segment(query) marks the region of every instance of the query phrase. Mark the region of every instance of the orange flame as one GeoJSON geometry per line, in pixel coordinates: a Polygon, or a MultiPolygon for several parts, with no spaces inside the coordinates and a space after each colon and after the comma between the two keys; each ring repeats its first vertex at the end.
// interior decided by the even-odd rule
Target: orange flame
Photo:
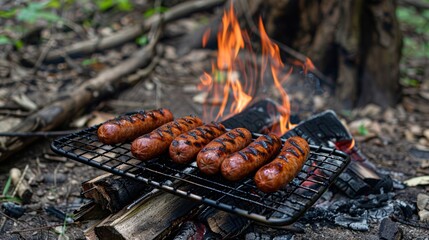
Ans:
{"type": "MultiPolygon", "coordinates": [[[[246,31],[241,29],[231,4],[229,11],[224,11],[222,22],[217,36],[218,46],[218,55],[216,64],[212,64],[212,74],[204,73],[201,79],[200,89],[206,91],[215,99],[222,99],[215,120],[218,120],[224,117],[228,105],[229,107],[229,114],[235,114],[241,112],[254,98],[256,82],[259,82],[259,87],[274,86],[280,97],[279,104],[277,109],[281,116],[280,121],[280,129],[276,130],[277,134],[282,134],[292,127],[289,120],[290,114],[290,104],[288,95],[282,85],[292,73],[293,69],[292,67],[285,73],[285,66],[280,57],[280,50],[278,46],[272,42],[266,32],[261,17],[259,20],[259,29],[261,38],[262,54],[262,62],[260,67],[257,66],[256,56],[253,52],[250,42],[250,38],[246,31]],[[240,51],[246,47],[251,56],[252,64],[249,72],[249,67],[239,56],[240,51]],[[267,69],[272,74],[272,82],[267,82],[265,74],[267,69]]],[[[305,73],[309,70],[315,69],[313,63],[307,58],[305,63],[299,63],[305,73]]],[[[212,120],[213,106],[208,112],[205,104],[204,113],[204,120],[212,120]]],[[[207,43],[209,32],[205,32],[203,40],[203,46],[207,43]]]]}
{"type": "Polygon", "coordinates": [[[207,45],[209,37],[210,37],[211,31],[209,28],[208,30],[204,32],[202,39],[202,46],[205,47],[207,45]]]}

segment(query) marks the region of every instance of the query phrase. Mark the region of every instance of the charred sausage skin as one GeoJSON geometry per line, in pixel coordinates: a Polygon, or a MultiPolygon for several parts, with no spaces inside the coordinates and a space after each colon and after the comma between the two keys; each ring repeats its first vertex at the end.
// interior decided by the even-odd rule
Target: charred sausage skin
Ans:
{"type": "Polygon", "coordinates": [[[173,140],[169,148],[169,155],[173,162],[185,164],[190,162],[195,159],[200,150],[212,140],[226,132],[225,128],[222,124],[213,122],[196,128],[186,133],[181,134],[173,140]]]}
{"type": "Polygon", "coordinates": [[[99,141],[103,143],[112,145],[115,144],[133,140],[140,136],[149,132],[160,126],[173,120],[174,119],[173,115],[170,110],[161,108],[156,110],[148,111],[147,112],[143,111],[130,115],[122,116],[115,119],[110,120],[104,123],[98,128],[97,133],[99,141]]]}
{"type": "Polygon", "coordinates": [[[198,153],[197,158],[197,164],[199,169],[204,173],[210,175],[216,174],[220,171],[220,167],[224,158],[228,155],[232,153],[240,150],[247,146],[251,142],[252,136],[250,131],[244,128],[235,128],[213,140],[209,143],[198,153]]]}
{"type": "Polygon", "coordinates": [[[308,157],[310,150],[309,146],[306,140],[297,136],[295,136],[288,139],[285,143],[279,155],[271,162],[261,167],[256,173],[254,179],[257,187],[262,191],[268,193],[274,192],[285,186],[288,183],[297,175],[302,168],[305,162],[308,157]]]}
{"type": "Polygon", "coordinates": [[[197,127],[203,124],[200,118],[193,116],[187,116],[165,124],[161,126],[149,133],[139,137],[132,142],[131,147],[131,151],[134,156],[139,159],[145,161],[153,158],[158,156],[167,151],[172,141],[179,135],[197,127]]]}
{"type": "Polygon", "coordinates": [[[228,180],[233,181],[237,181],[252,173],[268,161],[273,157],[277,155],[281,147],[281,140],[276,135],[272,134],[264,135],[259,137],[245,148],[226,157],[221,166],[221,172],[224,177],[228,180]]]}

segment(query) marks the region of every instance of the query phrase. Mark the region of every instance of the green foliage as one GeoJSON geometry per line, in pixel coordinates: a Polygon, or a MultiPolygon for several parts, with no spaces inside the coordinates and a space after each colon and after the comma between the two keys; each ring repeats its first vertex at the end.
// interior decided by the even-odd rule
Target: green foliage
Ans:
{"type": "MultiPolygon", "coordinates": [[[[429,59],[429,10],[425,9],[421,9],[417,10],[416,8],[408,6],[399,6],[396,10],[396,14],[400,23],[401,30],[403,31],[403,46],[402,51],[403,57],[401,61],[405,67],[401,71],[400,84],[405,87],[419,87],[424,77],[423,69],[426,67],[421,64],[408,64],[411,62],[417,62],[414,60],[421,59],[429,59]]],[[[424,61],[416,61],[418,62],[424,62],[424,61]]]]}
{"type": "Polygon", "coordinates": [[[61,19],[58,15],[52,12],[48,11],[46,11],[47,5],[48,2],[38,2],[34,3],[29,3],[28,6],[19,10],[16,16],[17,20],[33,24],[34,23],[38,20],[45,20],[49,22],[53,22],[58,21],[61,19]]]}
{"type": "Polygon", "coordinates": [[[132,3],[128,0],[97,0],[96,3],[97,7],[102,11],[104,11],[108,10],[112,8],[115,8],[121,11],[129,11],[133,9],[133,7],[132,3]]]}
{"type": "Polygon", "coordinates": [[[147,35],[142,35],[144,36],[141,36],[136,39],[136,43],[141,46],[144,46],[148,44],[149,43],[149,39],[148,39],[147,35]]]}
{"type": "Polygon", "coordinates": [[[163,13],[167,11],[169,9],[166,7],[161,6],[157,7],[149,9],[145,12],[144,12],[143,16],[146,18],[148,18],[152,16],[157,13],[163,13]]]}
{"type": "Polygon", "coordinates": [[[405,57],[429,57],[429,42],[428,44],[429,36],[429,10],[422,10],[418,12],[415,8],[409,7],[398,7],[396,13],[399,20],[401,24],[403,30],[406,34],[404,36],[404,44],[403,53],[405,57]]]}
{"type": "Polygon", "coordinates": [[[424,42],[422,43],[417,41],[416,39],[408,37],[406,37],[403,39],[404,47],[403,52],[405,57],[429,57],[429,44],[428,42],[424,42]]]}
{"type": "Polygon", "coordinates": [[[420,81],[406,77],[402,77],[400,80],[400,82],[403,86],[410,87],[418,87],[420,85],[420,81]]]}
{"type": "Polygon", "coordinates": [[[0,35],[0,45],[3,45],[12,44],[12,40],[8,37],[3,35],[0,35]]]}
{"type": "Polygon", "coordinates": [[[0,202],[13,202],[19,204],[23,203],[21,202],[23,201],[19,198],[10,196],[11,195],[6,195],[8,196],[0,196],[0,202]]]}
{"type": "Polygon", "coordinates": [[[6,36],[2,35],[0,35],[0,45],[11,45],[13,44],[18,50],[22,48],[24,44],[21,40],[13,40],[6,36]]]}
{"type": "Polygon", "coordinates": [[[19,204],[21,203],[21,199],[14,197],[10,195],[11,181],[11,176],[9,176],[8,180],[7,180],[3,189],[2,194],[0,197],[0,202],[14,202],[19,204]]]}
{"type": "Polygon", "coordinates": [[[50,0],[46,5],[47,7],[55,9],[59,9],[61,6],[61,0],[50,0]]]}
{"type": "Polygon", "coordinates": [[[428,22],[429,16],[429,10],[425,10],[421,13],[416,12],[415,8],[398,7],[396,13],[398,18],[402,23],[410,26],[414,28],[416,33],[424,34],[429,33],[429,26],[428,22]]]}
{"type": "Polygon", "coordinates": [[[20,40],[15,40],[14,42],[15,48],[19,50],[23,48],[24,47],[24,43],[20,40]]]}
{"type": "Polygon", "coordinates": [[[95,58],[88,58],[90,59],[86,59],[81,62],[82,65],[85,66],[86,66],[97,63],[99,61],[95,58]]]}
{"type": "Polygon", "coordinates": [[[10,10],[0,10],[0,18],[3,18],[8,19],[14,17],[15,17],[16,11],[16,9],[12,9],[10,10]]]}
{"type": "Polygon", "coordinates": [[[6,183],[3,190],[2,195],[5,196],[8,194],[11,184],[11,176],[9,176],[7,181],[6,182],[6,183]]]}
{"type": "Polygon", "coordinates": [[[362,124],[358,127],[358,131],[359,135],[364,136],[368,135],[368,131],[364,124],[362,124]]]}

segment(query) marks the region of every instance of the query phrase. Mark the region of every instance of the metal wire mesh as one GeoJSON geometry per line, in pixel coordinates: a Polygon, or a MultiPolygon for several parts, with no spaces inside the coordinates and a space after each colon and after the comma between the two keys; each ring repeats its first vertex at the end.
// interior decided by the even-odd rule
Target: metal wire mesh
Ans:
{"type": "MultiPolygon", "coordinates": [[[[54,152],[83,163],[116,174],[133,178],[171,193],[209,205],[222,210],[241,215],[265,224],[278,225],[287,225],[298,219],[321,195],[344,169],[350,160],[347,154],[334,149],[318,146],[310,146],[311,153],[303,168],[295,179],[284,188],[274,193],[266,194],[257,189],[251,177],[237,182],[227,181],[220,176],[207,176],[200,172],[196,166],[195,162],[185,165],[173,163],[166,155],[144,162],[139,161],[132,156],[129,143],[120,144],[112,146],[99,142],[96,133],[98,125],[85,130],[54,140],[51,146],[54,152]]],[[[255,139],[260,134],[254,134],[255,139]]]]}

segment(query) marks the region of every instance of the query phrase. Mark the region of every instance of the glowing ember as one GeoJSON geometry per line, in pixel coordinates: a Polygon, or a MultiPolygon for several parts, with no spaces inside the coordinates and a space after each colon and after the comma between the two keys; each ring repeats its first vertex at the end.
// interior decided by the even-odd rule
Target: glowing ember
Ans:
{"type": "MultiPolygon", "coordinates": [[[[285,66],[281,59],[279,47],[271,41],[266,32],[261,19],[259,21],[259,29],[261,38],[262,54],[262,61],[259,67],[257,64],[256,57],[251,46],[250,38],[246,31],[241,28],[235,15],[233,6],[231,5],[230,10],[224,12],[221,25],[217,35],[218,47],[218,55],[216,64],[212,63],[212,73],[204,73],[201,79],[200,89],[209,93],[210,105],[204,104],[204,118],[206,121],[213,120],[214,103],[220,104],[215,120],[220,120],[227,114],[235,114],[240,112],[255,98],[256,86],[260,88],[266,88],[273,85],[278,92],[279,102],[277,111],[281,114],[279,129],[274,130],[279,134],[282,134],[292,127],[289,121],[290,113],[290,107],[289,98],[285,90],[282,85],[288,78],[293,71],[292,67],[285,73],[285,66]],[[250,54],[251,61],[250,66],[239,57],[239,53],[246,47],[246,53],[250,54]],[[264,74],[268,71],[272,75],[272,80],[264,74]],[[226,112],[228,105],[230,109],[226,112]]],[[[308,57],[305,63],[299,63],[306,75],[308,70],[315,69],[312,63],[308,57]]],[[[207,43],[210,32],[205,32],[203,39],[203,45],[204,47],[207,43]]]]}

